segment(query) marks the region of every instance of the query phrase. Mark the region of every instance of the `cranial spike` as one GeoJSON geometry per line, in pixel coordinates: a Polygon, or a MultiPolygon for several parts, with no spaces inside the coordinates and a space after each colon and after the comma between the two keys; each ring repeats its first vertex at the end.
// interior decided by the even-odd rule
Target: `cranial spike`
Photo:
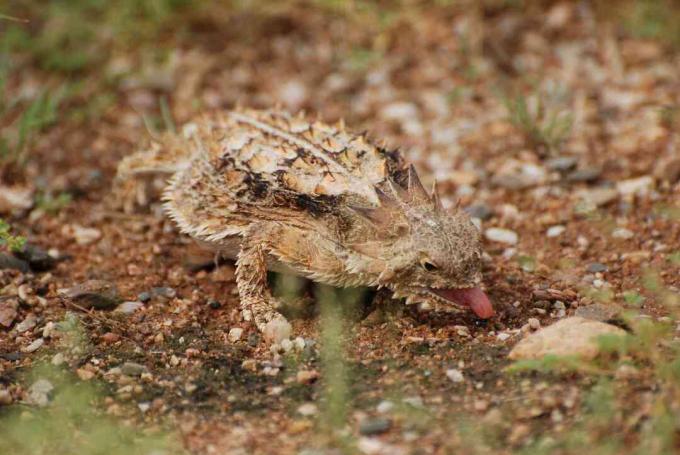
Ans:
{"type": "Polygon", "coordinates": [[[406,204],[410,202],[412,198],[409,192],[396,183],[392,178],[388,177],[387,179],[388,185],[392,193],[397,200],[402,203],[406,204]]]}
{"type": "Polygon", "coordinates": [[[443,212],[444,208],[442,204],[439,192],[438,183],[436,179],[433,183],[432,192],[431,198],[434,206],[435,211],[439,212],[443,212]]]}
{"type": "Polygon", "coordinates": [[[425,201],[430,201],[430,197],[425,189],[422,184],[418,176],[414,166],[411,164],[408,169],[408,191],[410,194],[412,200],[425,201]]]}
{"type": "Polygon", "coordinates": [[[345,131],[346,126],[345,123],[344,118],[340,118],[337,123],[337,129],[341,131],[345,131]]]}

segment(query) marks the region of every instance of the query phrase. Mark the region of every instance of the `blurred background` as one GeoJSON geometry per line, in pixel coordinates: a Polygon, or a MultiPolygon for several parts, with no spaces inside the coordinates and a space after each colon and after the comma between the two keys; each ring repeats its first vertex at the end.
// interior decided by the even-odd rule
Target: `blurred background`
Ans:
{"type": "MultiPolygon", "coordinates": [[[[522,1],[182,0],[0,1],[0,249],[0,413],[0,453],[65,453],[329,453],[406,454],[455,453],[674,453],[679,448],[680,370],[676,334],[680,256],[680,4],[673,0],[522,1]],[[299,356],[271,358],[238,317],[231,265],[205,271],[206,257],[196,253],[159,217],[129,219],[108,212],[105,203],[117,162],[160,132],[175,129],[202,111],[237,106],[305,111],[331,123],[343,117],[350,128],[402,150],[428,183],[438,179],[447,209],[460,202],[482,228],[486,244],[485,283],[499,315],[488,327],[479,327],[467,316],[371,313],[363,322],[349,321],[326,304],[351,299],[327,289],[315,294],[320,307],[300,312],[293,325],[306,339],[322,341],[299,356]],[[595,304],[595,317],[633,330],[626,339],[601,344],[598,361],[529,361],[508,374],[507,353],[518,338],[595,304]],[[91,279],[115,283],[127,305],[125,311],[85,313],[61,304],[57,291],[91,279]],[[40,362],[59,366],[59,372],[36,369],[40,362]],[[306,313],[322,313],[320,330],[306,313]]],[[[299,293],[300,283],[284,280],[280,287],[299,293]]]]}

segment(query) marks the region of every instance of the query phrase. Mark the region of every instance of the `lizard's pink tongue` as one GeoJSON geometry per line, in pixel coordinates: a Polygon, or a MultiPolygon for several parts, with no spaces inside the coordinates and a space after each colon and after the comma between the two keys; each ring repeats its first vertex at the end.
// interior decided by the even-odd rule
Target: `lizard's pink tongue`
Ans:
{"type": "Polygon", "coordinates": [[[474,288],[456,289],[438,289],[432,290],[445,299],[453,301],[461,305],[468,306],[479,318],[486,319],[490,318],[495,314],[491,303],[487,295],[478,287],[472,287],[474,288]]]}

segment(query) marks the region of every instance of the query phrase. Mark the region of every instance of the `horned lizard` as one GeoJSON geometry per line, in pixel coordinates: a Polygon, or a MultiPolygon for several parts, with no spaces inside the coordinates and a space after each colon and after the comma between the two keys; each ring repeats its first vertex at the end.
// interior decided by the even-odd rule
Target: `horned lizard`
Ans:
{"type": "Polygon", "coordinates": [[[271,341],[279,341],[291,335],[291,326],[279,312],[267,285],[266,270],[285,271],[338,287],[363,286],[390,288],[396,298],[404,297],[407,304],[421,302],[471,309],[479,318],[489,318],[495,313],[486,294],[480,289],[482,252],[478,230],[464,211],[445,212],[435,185],[431,194],[425,190],[413,166],[406,164],[399,152],[373,145],[364,134],[356,135],[346,131],[342,122],[333,126],[276,110],[239,109],[205,114],[183,128],[182,134],[166,133],[155,140],[151,147],[123,159],[113,186],[128,212],[149,199],[147,175],[162,174],[171,176],[162,193],[165,211],[183,232],[236,260],[236,279],[244,320],[251,320],[271,341]]]}

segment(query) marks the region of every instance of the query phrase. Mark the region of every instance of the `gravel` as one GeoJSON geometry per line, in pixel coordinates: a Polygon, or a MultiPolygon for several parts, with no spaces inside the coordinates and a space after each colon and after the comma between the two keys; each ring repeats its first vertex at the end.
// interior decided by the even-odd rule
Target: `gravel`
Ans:
{"type": "Polygon", "coordinates": [[[391,420],[384,418],[367,418],[362,420],[360,424],[359,429],[360,434],[367,436],[372,435],[380,434],[385,432],[389,430],[391,426],[391,420]]]}
{"type": "Polygon", "coordinates": [[[586,271],[590,273],[599,273],[608,271],[608,267],[604,264],[597,262],[593,263],[591,263],[587,266],[586,271]]]}
{"type": "Polygon", "coordinates": [[[456,383],[460,383],[464,381],[464,376],[463,374],[460,370],[456,369],[449,369],[447,370],[446,371],[446,375],[452,382],[456,383]]]}
{"type": "Polygon", "coordinates": [[[485,236],[488,240],[512,245],[517,244],[518,240],[518,236],[516,232],[508,229],[498,228],[490,228],[485,231],[485,236]]]}
{"type": "Polygon", "coordinates": [[[115,284],[104,280],[90,280],[66,289],[61,289],[58,293],[64,298],[72,301],[78,305],[86,309],[94,308],[95,309],[111,309],[117,306],[121,300],[119,296],[118,290],[115,284]]]}
{"type": "Polygon", "coordinates": [[[548,228],[546,232],[546,236],[549,238],[553,238],[558,236],[562,234],[566,229],[566,227],[561,225],[556,225],[549,228],[548,228]]]}

